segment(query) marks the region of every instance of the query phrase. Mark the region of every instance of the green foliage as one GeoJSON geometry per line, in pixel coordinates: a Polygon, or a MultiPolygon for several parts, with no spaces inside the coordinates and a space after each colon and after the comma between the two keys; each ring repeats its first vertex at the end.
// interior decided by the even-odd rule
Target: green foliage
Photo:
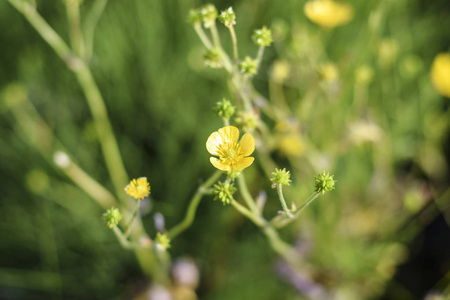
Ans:
{"type": "MultiPolygon", "coordinates": [[[[255,88],[260,94],[257,114],[238,111],[235,122],[246,130],[254,130],[260,122],[265,122],[270,138],[263,140],[264,150],[278,163],[292,171],[290,188],[284,191],[286,199],[298,204],[316,189],[313,176],[324,169],[333,171],[340,186],[312,204],[293,225],[281,233],[292,244],[299,240],[303,260],[301,277],[331,294],[355,299],[380,298],[396,269],[408,256],[408,244],[426,224],[417,221],[432,219],[433,213],[414,218],[429,203],[428,189],[439,195],[447,188],[449,179],[448,156],[444,150],[449,130],[448,99],[441,97],[432,85],[428,74],[434,55],[448,50],[449,6],[442,1],[424,4],[420,1],[347,1],[354,6],[355,18],[346,25],[328,31],[309,21],[303,14],[303,2],[251,1],[237,1],[233,9],[240,17],[236,31],[242,56],[257,57],[252,38],[255,28],[269,23],[253,38],[261,47],[270,45],[259,65],[247,62],[246,73],[255,75],[255,88]],[[302,151],[283,152],[280,145],[288,136],[303,144],[302,151]],[[263,114],[266,100],[271,102],[275,120],[263,114]]],[[[113,194],[114,189],[99,144],[99,135],[83,93],[75,77],[23,17],[5,0],[0,5],[0,65],[0,175],[0,230],[3,234],[0,249],[0,299],[81,299],[128,298],[137,295],[144,277],[135,256],[120,247],[112,232],[103,225],[100,217],[103,210],[86,192],[79,189],[53,161],[54,150],[71,152],[71,159],[113,194]]],[[[143,201],[142,216],[145,228],[155,233],[154,212],[162,212],[169,228],[184,216],[190,197],[197,189],[200,180],[213,172],[205,146],[207,136],[223,124],[210,112],[215,101],[225,96],[234,104],[242,100],[227,88],[228,78],[224,71],[205,68],[201,43],[194,31],[185,21],[189,11],[200,3],[191,1],[109,1],[95,31],[93,54],[87,61],[103,96],[124,163],[131,179],[146,175],[152,186],[152,198],[143,201]]],[[[188,255],[201,262],[204,282],[199,290],[200,299],[302,299],[306,290],[298,290],[272,268],[277,259],[259,230],[235,213],[219,207],[206,196],[199,208],[193,228],[169,243],[172,257],[188,255]]],[[[64,3],[56,1],[36,1],[38,10],[54,29],[69,43],[64,3]]],[[[263,174],[264,162],[256,155],[255,163],[246,174],[253,195],[266,188],[267,179],[263,174]]],[[[190,15],[188,22],[210,28],[218,16],[217,8],[206,6],[190,15]]],[[[274,192],[268,191],[266,209],[275,215],[280,208],[274,192]]],[[[100,0],[82,2],[81,13],[85,17],[100,0]]],[[[224,49],[231,50],[226,29],[219,28],[224,49]]],[[[209,51],[208,61],[219,62],[221,53],[209,51]]],[[[325,174],[319,188],[332,188],[325,174]]],[[[159,243],[169,246],[164,234],[159,234],[159,243]]],[[[230,15],[223,21],[234,22],[230,15]]]]}

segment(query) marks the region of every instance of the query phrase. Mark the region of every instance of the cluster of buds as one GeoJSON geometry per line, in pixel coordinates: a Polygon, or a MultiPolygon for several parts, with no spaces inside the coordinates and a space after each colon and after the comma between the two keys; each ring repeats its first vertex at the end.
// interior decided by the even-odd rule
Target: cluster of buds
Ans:
{"type": "Polygon", "coordinates": [[[258,45],[264,47],[271,46],[269,45],[273,42],[271,30],[264,26],[260,29],[256,30],[255,31],[252,38],[253,38],[253,41],[258,45]]]}
{"type": "Polygon", "coordinates": [[[103,219],[105,223],[109,228],[113,228],[117,226],[120,221],[122,220],[122,216],[118,208],[116,208],[112,207],[112,208],[107,210],[103,215],[103,219]]]}
{"type": "Polygon", "coordinates": [[[259,116],[252,112],[246,112],[240,111],[236,114],[235,121],[236,125],[244,131],[247,132],[251,131],[257,127],[259,116]]]}
{"type": "Polygon", "coordinates": [[[215,197],[214,200],[221,200],[223,204],[223,205],[230,204],[233,199],[234,201],[233,195],[236,191],[236,189],[234,186],[234,184],[228,181],[222,182],[219,181],[215,186],[214,184],[214,193],[215,197]]]}
{"type": "Polygon", "coordinates": [[[213,68],[221,68],[222,66],[222,61],[221,63],[222,57],[222,56],[221,52],[217,49],[214,48],[209,50],[203,56],[205,64],[210,67],[213,68]]]}
{"type": "Polygon", "coordinates": [[[228,119],[234,115],[236,107],[232,105],[230,101],[225,98],[223,98],[222,101],[217,102],[216,106],[214,108],[215,113],[220,117],[226,119],[228,119]]]}
{"type": "Polygon", "coordinates": [[[203,7],[200,10],[203,23],[203,25],[205,28],[209,28],[213,26],[218,16],[218,12],[215,6],[211,4],[208,4],[203,7]]]}
{"type": "Polygon", "coordinates": [[[232,7],[230,7],[226,10],[222,11],[219,17],[219,21],[225,25],[226,27],[230,27],[236,24],[236,17],[232,7]]]}
{"type": "Polygon", "coordinates": [[[250,58],[252,57],[246,56],[245,58],[239,65],[241,73],[245,74],[246,75],[255,75],[257,72],[258,65],[258,61],[255,59],[250,58]]]}
{"type": "Polygon", "coordinates": [[[272,172],[272,176],[270,180],[273,182],[272,188],[274,188],[278,185],[285,185],[289,186],[291,182],[290,177],[290,171],[288,171],[284,168],[282,169],[275,169],[275,172],[272,172]]]}
{"type": "Polygon", "coordinates": [[[170,248],[171,247],[170,242],[171,242],[167,235],[168,234],[163,234],[158,232],[156,236],[155,241],[156,242],[158,247],[162,248],[162,250],[166,250],[170,248]]]}
{"type": "Polygon", "coordinates": [[[316,176],[315,179],[315,191],[322,194],[326,194],[324,193],[332,190],[335,189],[335,185],[336,181],[333,179],[334,175],[330,175],[329,173],[322,172],[322,173],[316,176]]]}

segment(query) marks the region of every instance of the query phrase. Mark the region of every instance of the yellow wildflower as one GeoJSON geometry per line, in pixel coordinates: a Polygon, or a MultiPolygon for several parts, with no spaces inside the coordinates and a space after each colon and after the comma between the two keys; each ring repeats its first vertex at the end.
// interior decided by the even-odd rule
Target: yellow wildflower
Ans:
{"type": "Polygon", "coordinates": [[[317,24],[324,27],[331,28],[343,25],[349,22],[353,19],[353,10],[352,6],[346,3],[330,0],[316,0],[307,2],[304,7],[304,12],[308,19],[317,24]]]}
{"type": "Polygon", "coordinates": [[[212,157],[209,159],[213,166],[222,171],[239,170],[246,168],[252,164],[255,159],[252,157],[246,157],[252,154],[255,148],[255,144],[253,136],[249,133],[243,135],[239,143],[237,142],[239,137],[239,130],[233,126],[226,126],[211,134],[206,143],[206,148],[210,154],[218,156],[220,158],[212,157]]]}
{"type": "Polygon", "coordinates": [[[133,179],[125,188],[126,193],[131,196],[137,199],[142,199],[150,194],[150,186],[148,182],[146,177],[141,177],[137,179],[133,179]]]}
{"type": "Polygon", "coordinates": [[[332,82],[336,80],[338,78],[339,74],[338,70],[335,64],[334,64],[330,62],[328,63],[324,63],[319,66],[318,71],[321,78],[322,79],[327,82],[332,82]]]}
{"type": "Polygon", "coordinates": [[[305,146],[302,140],[298,134],[294,133],[290,133],[280,137],[278,141],[277,146],[278,149],[281,154],[286,157],[297,157],[303,154],[305,150],[305,146]]]}
{"type": "Polygon", "coordinates": [[[450,98],[450,54],[446,53],[439,53],[435,58],[432,65],[431,76],[432,81],[435,87],[441,95],[450,98]]]}

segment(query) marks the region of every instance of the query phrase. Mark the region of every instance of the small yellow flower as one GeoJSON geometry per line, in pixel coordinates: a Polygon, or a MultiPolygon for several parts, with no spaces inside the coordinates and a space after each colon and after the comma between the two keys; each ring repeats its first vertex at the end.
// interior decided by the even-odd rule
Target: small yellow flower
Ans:
{"type": "Polygon", "coordinates": [[[304,7],[304,12],[308,19],[317,24],[324,27],[331,28],[343,25],[349,22],[353,19],[353,14],[354,14],[352,6],[346,3],[330,0],[314,0],[306,3],[304,7]]]}
{"type": "Polygon", "coordinates": [[[255,148],[255,144],[253,136],[249,133],[243,135],[239,143],[237,142],[239,137],[239,130],[233,126],[226,126],[211,134],[206,143],[207,150],[210,154],[218,156],[220,158],[212,157],[209,159],[213,166],[222,171],[239,170],[245,169],[253,163],[254,159],[253,157],[246,157],[252,154],[255,148]]]}
{"type": "Polygon", "coordinates": [[[146,177],[141,177],[137,179],[133,179],[125,188],[126,193],[131,196],[137,199],[142,199],[150,194],[150,186],[148,182],[146,177]]]}
{"type": "Polygon", "coordinates": [[[299,134],[294,133],[290,133],[285,135],[284,135],[279,138],[277,144],[278,151],[284,156],[287,157],[297,157],[303,154],[305,150],[305,145],[301,138],[300,138],[299,134]]]}
{"type": "Polygon", "coordinates": [[[432,65],[431,76],[432,81],[435,87],[441,95],[450,98],[450,54],[446,53],[439,53],[435,58],[432,65]]]}

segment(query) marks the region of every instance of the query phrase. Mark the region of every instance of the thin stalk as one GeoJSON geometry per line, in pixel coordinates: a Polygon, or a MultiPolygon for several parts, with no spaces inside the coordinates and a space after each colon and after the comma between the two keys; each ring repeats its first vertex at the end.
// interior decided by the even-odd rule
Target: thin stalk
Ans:
{"type": "Polygon", "coordinates": [[[230,32],[231,37],[233,46],[233,53],[235,62],[237,63],[239,58],[238,52],[238,48],[236,35],[235,33],[234,26],[230,25],[228,28],[230,32]]]}
{"type": "MultiPolygon", "coordinates": [[[[65,61],[70,69],[75,72],[86,96],[96,124],[97,130],[107,166],[114,186],[118,196],[124,194],[122,189],[128,178],[127,177],[114,135],[106,112],[106,108],[102,97],[90,71],[80,59],[73,55],[70,49],[62,39],[48,24],[40,15],[32,4],[25,1],[17,0],[8,0],[10,4],[23,14],[28,21],[63,61],[65,61]]],[[[154,257],[152,253],[148,251],[142,251],[139,249],[135,249],[135,253],[143,270],[147,276],[152,277],[155,272],[154,267],[154,257]]],[[[131,231],[131,236],[137,239],[146,235],[141,222],[131,231]]],[[[126,200],[123,195],[122,199],[126,200]]]]}
{"type": "Polygon", "coordinates": [[[83,28],[84,28],[85,44],[86,52],[85,50],[87,60],[91,58],[93,53],[93,49],[95,32],[96,27],[104,11],[107,4],[108,0],[96,0],[93,5],[89,13],[86,17],[85,22],[83,28]]]}
{"type": "Polygon", "coordinates": [[[111,124],[109,120],[107,112],[103,98],[95,81],[89,68],[84,63],[81,68],[74,70],[74,71],[87,99],[91,112],[94,118],[98,136],[106,163],[108,169],[115,189],[118,196],[124,195],[123,188],[128,179],[119,150],[116,139],[113,132],[111,124]]]}
{"type": "Polygon", "coordinates": [[[209,39],[202,28],[200,23],[196,23],[194,26],[194,28],[197,34],[201,40],[204,46],[209,50],[213,48],[213,47],[209,39]]]}
{"type": "Polygon", "coordinates": [[[262,228],[263,231],[266,236],[267,237],[272,248],[292,266],[296,266],[301,261],[294,249],[288,244],[281,239],[277,231],[271,226],[267,226],[262,228]]]}
{"type": "Polygon", "coordinates": [[[303,204],[296,210],[295,210],[294,214],[297,216],[307,207],[320,195],[320,192],[315,192],[306,200],[305,200],[304,204],[303,204]]]}
{"type": "Polygon", "coordinates": [[[282,188],[282,184],[277,184],[276,189],[277,187],[277,191],[281,204],[284,211],[290,219],[294,217],[292,213],[288,208],[285,200],[283,195],[282,188]]]}
{"type": "Polygon", "coordinates": [[[132,243],[125,238],[125,237],[118,227],[116,226],[117,227],[113,227],[113,231],[123,248],[127,249],[140,248],[144,248],[146,247],[133,243],[132,243]]]}
{"type": "Polygon", "coordinates": [[[18,0],[8,0],[12,6],[14,6],[25,17],[41,36],[54,50],[60,58],[66,61],[70,59],[73,56],[70,49],[67,45],[55,31],[48,24],[40,15],[32,4],[26,1],[18,0]]]}
{"type": "Polygon", "coordinates": [[[242,214],[248,218],[258,226],[260,227],[264,226],[266,222],[258,215],[253,214],[252,212],[238,202],[234,200],[231,201],[232,206],[242,214]]]}
{"type": "Polygon", "coordinates": [[[247,205],[250,209],[251,213],[258,214],[259,211],[254,200],[249,191],[243,174],[242,172],[238,177],[239,190],[247,205]]]}
{"type": "Polygon", "coordinates": [[[291,218],[286,218],[283,216],[278,216],[272,219],[270,223],[276,228],[281,228],[289,224],[296,219],[297,219],[301,212],[313,202],[320,194],[319,192],[315,192],[306,200],[305,200],[303,204],[293,212],[293,217],[291,218]]]}
{"type": "Polygon", "coordinates": [[[69,32],[71,43],[72,48],[78,57],[83,58],[85,57],[85,48],[80,25],[80,16],[79,1],[66,0],[66,9],[69,25],[69,32]]]}
{"type": "MultiPolygon", "coordinates": [[[[23,134],[25,139],[31,146],[36,148],[41,154],[44,157],[48,160],[50,164],[54,166],[53,155],[56,151],[61,150],[70,157],[72,156],[64,148],[59,140],[53,136],[51,129],[45,121],[39,114],[27,97],[27,102],[23,105],[14,107],[12,111],[23,134]]],[[[118,205],[116,199],[110,192],[94,179],[71,159],[68,166],[58,168],[70,178],[79,188],[85,192],[101,206],[107,208],[118,205]]]]}
{"type": "MultiPolygon", "coordinates": [[[[217,27],[215,23],[213,23],[213,24],[210,28],[211,33],[213,38],[214,47],[220,50],[222,50],[222,45],[221,46],[220,38],[218,32],[217,27]]],[[[224,51],[220,51],[222,52],[224,51]]]]}
{"type": "Polygon", "coordinates": [[[260,46],[260,47],[257,54],[257,68],[258,70],[261,63],[264,52],[265,47],[264,46],[260,46]]]}
{"type": "Polygon", "coordinates": [[[134,219],[136,218],[139,208],[141,200],[142,199],[137,199],[136,202],[131,218],[126,228],[124,236],[126,238],[128,238],[129,234],[130,234],[134,219]]]}
{"type": "Polygon", "coordinates": [[[109,208],[113,206],[117,207],[118,206],[116,198],[106,189],[100,184],[96,181],[87,173],[77,165],[71,161],[67,168],[60,168],[76,185],[90,196],[99,204],[104,208],[109,208]]]}
{"type": "MultiPolygon", "coordinates": [[[[122,189],[128,178],[119,151],[118,147],[107,113],[104,101],[102,96],[88,67],[82,62],[75,68],[70,68],[76,75],[85,95],[94,118],[98,135],[105,159],[115,189],[118,196],[124,194],[122,189]]],[[[75,58],[66,44],[41,16],[31,4],[25,1],[17,0],[7,0],[20,12],[24,15],[24,16],[43,38],[66,63],[69,62],[75,58]]]]}
{"type": "Polygon", "coordinates": [[[200,186],[195,194],[192,198],[190,202],[184,219],[178,224],[168,231],[168,236],[171,240],[190,227],[194,220],[197,208],[204,194],[204,190],[208,189],[212,185],[217,181],[222,174],[218,169],[205,183],[200,186]]]}

